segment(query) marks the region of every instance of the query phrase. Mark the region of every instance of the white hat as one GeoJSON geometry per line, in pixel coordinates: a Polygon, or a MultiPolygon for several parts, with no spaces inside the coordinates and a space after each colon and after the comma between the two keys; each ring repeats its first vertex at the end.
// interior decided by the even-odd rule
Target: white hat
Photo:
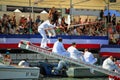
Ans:
{"type": "Polygon", "coordinates": [[[21,17],[25,17],[23,14],[21,17]]]}

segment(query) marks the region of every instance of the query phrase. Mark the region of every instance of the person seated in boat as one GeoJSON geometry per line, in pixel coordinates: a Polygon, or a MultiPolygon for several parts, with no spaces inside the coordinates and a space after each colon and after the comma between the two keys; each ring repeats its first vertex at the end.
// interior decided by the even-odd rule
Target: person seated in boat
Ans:
{"type": "MultiPolygon", "coordinates": [[[[120,68],[116,65],[114,60],[115,60],[113,56],[110,56],[103,61],[102,68],[112,71],[120,72],[120,68]]],[[[114,78],[117,78],[116,76],[111,76],[111,75],[109,75],[109,80],[117,80],[117,79],[114,78]]],[[[118,80],[119,80],[119,79],[118,80]]]]}
{"type": "MultiPolygon", "coordinates": [[[[12,60],[10,55],[9,54],[5,54],[4,57],[4,64],[9,65],[11,64],[12,60]]],[[[7,51],[7,53],[8,53],[8,52],[7,51]]]]}
{"type": "Polygon", "coordinates": [[[70,57],[74,59],[81,60],[85,62],[85,60],[83,56],[83,52],[78,50],[76,47],[76,43],[74,41],[70,47],[69,46],[67,50],[70,54],[70,57]]]}
{"type": "Polygon", "coordinates": [[[114,61],[114,57],[112,56],[110,56],[104,60],[102,66],[103,68],[109,70],[113,71],[118,69],[118,66],[116,65],[114,61]]]}
{"type": "Polygon", "coordinates": [[[29,67],[30,66],[28,61],[27,63],[27,59],[25,59],[21,60],[18,64],[18,66],[25,67],[29,67]]]}
{"type": "MultiPolygon", "coordinates": [[[[54,43],[53,47],[52,52],[61,56],[69,57],[70,55],[70,54],[64,47],[63,43],[62,42],[62,38],[60,36],[57,41],[54,43]]],[[[60,74],[59,73],[64,67],[67,68],[68,64],[66,61],[62,60],[60,60],[57,67],[55,68],[53,72],[56,74],[60,74]]]]}
{"type": "MultiPolygon", "coordinates": [[[[97,58],[95,58],[93,54],[90,52],[89,51],[86,47],[84,50],[84,56],[83,54],[85,61],[85,63],[89,64],[93,64],[92,65],[96,63],[97,62],[97,58]]],[[[94,73],[94,69],[92,68],[90,68],[90,71],[93,75],[94,73]]]]}
{"type": "Polygon", "coordinates": [[[52,51],[53,52],[59,55],[69,57],[70,55],[70,54],[64,47],[63,43],[62,42],[63,40],[60,36],[57,41],[54,43],[52,51]]]}
{"type": "Polygon", "coordinates": [[[84,58],[86,63],[91,64],[95,64],[97,62],[97,58],[95,58],[93,54],[90,52],[89,52],[87,48],[85,49],[84,50],[84,58]]]}

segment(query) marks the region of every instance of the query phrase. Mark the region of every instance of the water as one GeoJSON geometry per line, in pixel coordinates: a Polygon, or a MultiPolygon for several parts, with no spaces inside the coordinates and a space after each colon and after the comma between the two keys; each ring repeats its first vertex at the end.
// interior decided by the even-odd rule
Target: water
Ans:
{"type": "Polygon", "coordinates": [[[54,78],[51,78],[47,77],[49,78],[41,78],[38,80],[108,80],[108,78],[101,78],[103,77],[99,78],[62,78],[58,77],[54,78]]]}

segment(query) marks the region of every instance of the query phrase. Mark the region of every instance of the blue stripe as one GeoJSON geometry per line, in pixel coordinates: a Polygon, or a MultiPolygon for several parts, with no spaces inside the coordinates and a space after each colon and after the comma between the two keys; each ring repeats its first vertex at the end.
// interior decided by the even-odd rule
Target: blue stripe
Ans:
{"type": "MultiPolygon", "coordinates": [[[[54,39],[59,38],[57,37],[62,37],[64,39],[97,39],[104,40],[108,40],[108,36],[79,36],[73,35],[75,36],[68,35],[70,36],[66,35],[58,35],[55,37],[51,37],[54,39]]],[[[4,34],[0,34],[0,38],[41,38],[41,35],[39,34],[23,34],[25,35],[21,34],[8,34],[10,35],[4,34]]]]}
{"type": "Polygon", "coordinates": [[[101,48],[120,48],[120,45],[102,45],[101,48]]]}
{"type": "Polygon", "coordinates": [[[116,53],[120,53],[120,48],[101,48],[100,52],[111,52],[116,53]]]}

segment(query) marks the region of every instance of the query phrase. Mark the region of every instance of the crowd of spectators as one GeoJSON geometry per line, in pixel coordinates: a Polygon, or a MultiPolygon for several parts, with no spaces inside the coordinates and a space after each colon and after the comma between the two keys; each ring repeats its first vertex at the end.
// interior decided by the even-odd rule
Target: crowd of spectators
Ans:
{"type": "MultiPolygon", "coordinates": [[[[115,13],[113,16],[109,16],[110,17],[106,16],[102,16],[102,14],[100,14],[100,19],[96,19],[91,21],[91,19],[87,18],[83,21],[81,17],[80,16],[78,21],[75,20],[75,18],[72,22],[71,20],[71,26],[69,25],[65,22],[65,18],[63,17],[61,18],[61,22],[58,21],[58,23],[56,21],[56,25],[60,27],[56,29],[56,33],[60,35],[77,35],[84,36],[82,35],[93,36],[104,36],[108,35],[110,39],[110,44],[120,44],[120,21],[116,21],[116,18],[115,13]],[[110,19],[108,22],[107,18],[108,19],[110,19]]],[[[37,16],[35,21],[32,20],[31,16],[28,17],[28,18],[23,15],[21,15],[21,17],[18,23],[18,25],[16,21],[16,16],[14,15],[12,16],[5,14],[4,13],[0,19],[0,34],[38,34],[38,30],[37,32],[38,24],[39,26],[42,22],[41,17],[40,19],[40,15],[37,16]]],[[[58,16],[57,19],[58,20],[58,16]]]]}

